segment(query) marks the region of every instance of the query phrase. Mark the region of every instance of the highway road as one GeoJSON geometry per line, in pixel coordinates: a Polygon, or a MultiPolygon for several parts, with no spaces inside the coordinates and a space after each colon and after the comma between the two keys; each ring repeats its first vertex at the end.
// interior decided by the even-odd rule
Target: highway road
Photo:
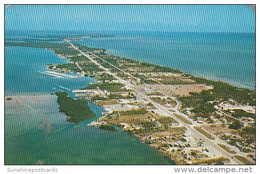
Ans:
{"type": "MultiPolygon", "coordinates": [[[[157,103],[152,100],[146,95],[137,89],[136,89],[134,85],[131,84],[123,79],[119,77],[114,73],[113,73],[108,69],[102,66],[102,65],[92,58],[89,56],[91,55],[105,62],[111,66],[122,72],[130,77],[131,77],[137,80],[141,80],[140,79],[135,77],[128,72],[126,72],[96,55],[92,53],[87,51],[87,53],[84,52],[80,50],[68,40],[67,39],[63,40],[72,46],[72,47],[100,68],[102,69],[115,78],[121,83],[130,87],[135,91],[137,95],[141,96],[144,99],[151,103],[159,110],[165,113],[166,113],[186,127],[188,132],[190,133],[193,138],[199,139],[203,140],[206,148],[210,150],[213,154],[216,154],[216,158],[218,156],[222,156],[227,158],[230,160],[230,164],[243,164],[243,163],[235,158],[234,159],[234,155],[238,155],[242,156],[247,159],[253,163],[256,163],[251,159],[245,156],[248,154],[239,151],[239,149],[235,148],[227,143],[216,136],[208,132],[210,135],[214,136],[215,140],[210,139],[205,136],[201,133],[194,129],[194,125],[199,127],[201,126],[191,119],[188,118],[185,114],[180,112],[179,109],[180,103],[175,97],[175,99],[177,103],[175,107],[174,108],[175,113],[174,113],[167,108],[157,103]],[[218,143],[226,145],[228,147],[232,147],[236,152],[236,154],[231,154],[226,151],[217,145],[218,143]],[[174,115],[177,114],[189,120],[192,124],[190,125],[184,122],[174,115]]],[[[82,71],[82,68],[77,64],[77,65],[82,71]]],[[[148,85],[150,84],[145,84],[148,85]]]]}

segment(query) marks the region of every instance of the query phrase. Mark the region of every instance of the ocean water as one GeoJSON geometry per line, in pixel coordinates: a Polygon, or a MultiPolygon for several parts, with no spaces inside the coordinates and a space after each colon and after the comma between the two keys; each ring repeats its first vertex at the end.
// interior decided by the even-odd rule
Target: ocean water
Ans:
{"type": "Polygon", "coordinates": [[[85,38],[77,42],[91,47],[106,48],[110,54],[118,55],[145,62],[153,63],[178,69],[186,73],[209,79],[224,81],[236,86],[246,88],[255,89],[255,34],[239,33],[157,33],[133,32],[123,33],[116,32],[114,33],[108,33],[114,35],[114,37],[85,38]]]}
{"type": "Polygon", "coordinates": [[[51,51],[38,48],[16,47],[5,47],[5,96],[10,96],[14,99],[10,101],[5,100],[5,164],[35,164],[40,161],[46,164],[175,164],[173,162],[153,149],[148,144],[142,144],[137,138],[122,131],[112,132],[93,127],[88,127],[87,124],[100,117],[104,109],[88,101],[90,109],[97,114],[95,117],[77,124],[71,124],[66,121],[66,116],[59,112],[56,96],[50,94],[56,91],[64,90],[73,96],[70,90],[80,88],[86,86],[91,82],[95,82],[95,80],[87,77],[68,78],[68,77],[59,78],[41,73],[47,71],[47,64],[63,63],[68,61],[60,58],[51,51]]]}
{"type": "Polygon", "coordinates": [[[6,47],[5,50],[5,95],[30,94],[32,93],[37,94],[49,94],[63,88],[73,89],[77,89],[83,86],[87,86],[91,82],[95,82],[95,80],[87,77],[67,78],[63,77],[59,78],[45,74],[44,74],[47,70],[48,72],[47,65],[48,64],[68,63],[66,59],[61,59],[51,51],[39,48],[21,47],[6,47]]]}
{"type": "MultiPolygon", "coordinates": [[[[77,124],[71,124],[66,121],[66,116],[58,111],[58,107],[55,96],[48,95],[56,91],[64,90],[73,96],[70,90],[80,88],[86,86],[91,82],[95,82],[95,79],[84,77],[71,78],[65,77],[59,78],[44,74],[42,73],[48,71],[47,64],[60,63],[64,63],[68,60],[61,59],[51,51],[37,48],[17,47],[5,47],[5,96],[37,96],[34,99],[21,97],[21,103],[17,101],[12,104],[5,101],[5,164],[36,164],[37,161],[42,161],[46,164],[174,164],[168,158],[163,156],[150,147],[146,144],[142,144],[137,138],[122,131],[114,132],[105,131],[98,128],[85,126],[90,122],[98,118],[104,110],[98,106],[88,102],[91,109],[96,113],[96,117],[77,124]],[[47,118],[51,126],[51,130],[46,136],[46,131],[40,128],[47,118]],[[41,99],[46,96],[51,97],[45,100],[36,99],[39,95],[41,99]]],[[[198,33],[109,33],[115,36],[107,37],[88,38],[77,42],[92,47],[105,48],[112,54],[130,58],[141,61],[153,63],[180,69],[181,71],[202,77],[225,81],[237,86],[255,89],[255,40],[254,35],[250,34],[198,33]]],[[[29,37],[24,33],[18,33],[18,35],[9,35],[14,40],[19,40],[29,37]]],[[[33,39],[38,39],[39,33],[34,34],[33,39]]],[[[48,33],[43,33],[39,35],[48,37],[48,33]]],[[[61,41],[59,38],[53,41],[61,41]]],[[[49,40],[45,38],[41,40],[49,40]]]]}

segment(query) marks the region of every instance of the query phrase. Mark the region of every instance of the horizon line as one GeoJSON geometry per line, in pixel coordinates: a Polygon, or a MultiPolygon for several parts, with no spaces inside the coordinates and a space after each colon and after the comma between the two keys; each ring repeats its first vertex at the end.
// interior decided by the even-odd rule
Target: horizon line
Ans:
{"type": "Polygon", "coordinates": [[[161,33],[235,33],[240,34],[238,33],[245,34],[256,34],[256,32],[251,32],[227,31],[154,31],[136,30],[126,30],[128,31],[122,30],[88,30],[39,30],[31,29],[21,30],[5,29],[4,32],[23,32],[27,31],[40,32],[85,32],[89,34],[91,34],[88,32],[94,32],[98,33],[103,32],[140,32],[161,33]]]}

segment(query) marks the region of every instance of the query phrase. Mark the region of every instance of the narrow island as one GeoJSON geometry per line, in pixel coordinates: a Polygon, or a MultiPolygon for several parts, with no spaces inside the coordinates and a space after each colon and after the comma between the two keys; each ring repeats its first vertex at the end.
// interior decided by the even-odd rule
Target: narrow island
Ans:
{"type": "MultiPolygon", "coordinates": [[[[138,138],[171,159],[177,164],[255,164],[256,134],[255,110],[256,94],[255,90],[236,87],[224,82],[204,79],[187,74],[175,69],[158,65],[138,61],[109,54],[105,49],[93,48],[78,44],[72,43],[72,39],[64,39],[63,43],[31,42],[6,42],[5,45],[10,46],[14,46],[37,47],[51,50],[58,55],[69,60],[69,63],[54,65],[48,65],[49,71],[57,71],[65,73],[73,72],[79,76],[88,76],[96,79],[97,83],[72,91],[76,96],[90,101],[101,106],[106,110],[102,117],[92,122],[87,126],[98,126],[102,129],[110,130],[115,129],[114,125],[120,127],[125,131],[128,131],[138,138]]],[[[57,92],[58,100],[60,107],[60,111],[65,113],[68,117],[68,121],[77,123],[94,116],[87,106],[86,102],[72,99],[65,92],[57,92]]]]}

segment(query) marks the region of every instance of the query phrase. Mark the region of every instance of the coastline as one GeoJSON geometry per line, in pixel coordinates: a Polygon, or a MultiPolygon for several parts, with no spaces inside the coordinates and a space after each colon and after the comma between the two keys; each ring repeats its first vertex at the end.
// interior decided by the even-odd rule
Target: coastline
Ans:
{"type": "Polygon", "coordinates": [[[5,96],[5,101],[6,105],[5,110],[5,134],[5,165],[36,165],[38,161],[42,161],[43,165],[98,165],[103,164],[105,165],[118,164],[125,165],[130,163],[134,165],[159,165],[168,165],[173,164],[171,160],[159,153],[154,149],[143,144],[133,136],[129,136],[126,132],[120,131],[112,133],[108,131],[92,127],[87,127],[84,122],[88,123],[88,120],[78,124],[71,124],[67,122],[65,114],[59,112],[56,95],[43,94],[38,96],[33,94],[29,95],[21,95],[21,99],[25,100],[18,105],[17,102],[20,97],[19,95],[5,96]],[[32,112],[28,104],[33,104],[41,107],[32,112]],[[126,148],[131,145],[132,150],[130,151],[126,148]],[[71,159],[71,160],[64,162],[63,158],[71,159]],[[122,154],[126,155],[121,158],[117,157],[122,154]],[[82,152],[80,156],[76,155],[79,151],[82,152]],[[22,155],[22,158],[17,158],[17,155],[22,155]],[[13,100],[6,100],[9,96],[13,100]],[[71,149],[72,146],[78,147],[71,149]],[[80,136],[75,136],[75,134],[79,134],[80,136]],[[105,156],[110,153],[109,157],[105,156]],[[72,153],[68,153],[68,151],[72,151],[72,153]],[[82,160],[78,161],[79,157],[82,160]],[[101,150],[103,153],[99,154],[101,150]]]}
{"type": "MultiPolygon", "coordinates": [[[[255,86],[257,85],[253,84],[248,84],[240,82],[237,82],[233,80],[230,80],[227,78],[216,77],[209,73],[209,74],[196,73],[192,73],[186,72],[183,70],[178,69],[178,67],[176,67],[166,66],[169,68],[176,69],[183,73],[188,75],[192,75],[194,77],[205,79],[211,81],[218,81],[222,82],[227,83],[232,86],[240,88],[243,88],[251,90],[256,90],[255,86]]],[[[107,53],[113,55],[122,57],[125,54],[118,54],[117,51],[113,50],[107,50],[107,53]]],[[[135,61],[137,61],[138,60],[132,58],[126,57],[135,61]]],[[[155,65],[163,66],[165,65],[157,64],[155,65]]],[[[149,63],[154,64],[150,62],[145,62],[145,63],[149,63]]],[[[102,49],[104,49],[103,47],[102,49]]],[[[255,78],[256,80],[256,77],[255,78]]]]}
{"type": "MultiPolygon", "coordinates": [[[[65,114],[59,112],[57,101],[57,97],[54,93],[50,94],[52,92],[33,92],[21,93],[5,92],[5,111],[5,115],[9,121],[5,120],[6,135],[5,164],[36,164],[38,160],[28,162],[24,161],[17,160],[12,160],[13,153],[9,154],[7,146],[13,146],[10,144],[15,144],[19,145],[19,142],[12,142],[11,140],[13,139],[12,135],[15,135],[17,138],[25,136],[27,140],[27,133],[30,138],[30,134],[39,134],[39,139],[44,139],[50,136],[55,136],[52,134],[59,134],[60,131],[66,130],[72,126],[67,122],[65,114]],[[42,107],[42,109],[33,109],[36,104],[42,107]],[[30,119],[29,115],[32,114],[38,118],[30,119]],[[49,123],[53,126],[55,126],[50,129],[47,127],[49,123]],[[14,127],[18,127],[21,128],[17,130],[13,130],[14,127]],[[50,107],[57,108],[55,109],[50,109],[50,107]],[[64,126],[60,126],[59,124],[64,124],[64,126]],[[7,100],[7,98],[11,98],[11,100],[7,100]],[[39,114],[43,117],[38,117],[39,114]],[[52,116],[48,113],[51,112],[52,116]],[[57,121],[60,119],[62,121],[57,121]],[[7,116],[11,115],[12,117],[7,116]],[[49,102],[51,101],[55,103],[49,102]],[[43,137],[41,137],[43,133],[43,137]]],[[[171,164],[172,162],[170,159],[166,158],[161,154],[157,154],[157,151],[151,148],[146,148],[141,145],[143,144],[137,145],[139,144],[134,143],[135,146],[138,146],[138,150],[142,149],[150,153],[154,152],[150,155],[155,157],[152,158],[157,158],[163,160],[160,162],[153,162],[157,160],[148,160],[148,163],[155,164],[171,164]]],[[[137,154],[136,161],[133,161],[133,164],[146,164],[146,160],[142,160],[137,154]]],[[[85,126],[83,122],[83,124],[74,125],[74,129],[81,129],[85,126]]],[[[68,61],[66,57],[60,57],[60,55],[55,54],[54,51],[51,51],[61,59],[65,59],[68,61]]],[[[95,107],[95,112],[99,112],[100,109],[95,107]]],[[[47,160],[40,159],[46,164],[47,160]]],[[[103,164],[110,164],[108,161],[103,164]]],[[[102,131],[102,133],[106,134],[106,131],[102,131]]],[[[25,147],[29,145],[23,143],[25,147]]],[[[96,164],[93,160],[91,164],[96,164]]],[[[98,134],[100,134],[101,130],[100,132],[98,128],[98,134]]],[[[22,153],[22,151],[18,151],[17,153],[22,153]]],[[[41,142],[41,140],[37,140],[37,142],[41,142]]],[[[126,138],[127,134],[123,137],[126,138]]],[[[51,50],[47,49],[45,50],[49,51],[51,50]]],[[[96,128],[92,129],[96,131],[96,128]]],[[[118,162],[114,164],[119,164],[118,162]]],[[[89,161],[87,164],[90,164],[89,161]]],[[[85,121],[88,122],[88,120],[85,121]]]]}
{"type": "MultiPolygon", "coordinates": [[[[191,79],[195,80],[195,79],[199,81],[203,81],[203,83],[211,83],[225,85],[232,87],[232,89],[241,89],[243,88],[238,88],[222,82],[213,81],[204,79],[203,78],[199,78],[192,76],[186,74],[181,72],[178,70],[172,70],[182,75],[183,76],[190,76],[191,78],[191,79]]],[[[168,150],[166,151],[162,150],[164,154],[164,155],[168,156],[168,150]]],[[[105,117],[105,116],[99,119],[100,120],[101,120],[107,117],[105,117]]],[[[183,161],[181,162],[177,162],[178,165],[178,163],[181,164],[183,163],[183,161]]],[[[147,64],[148,67],[148,65],[152,65],[154,64],[147,64]]],[[[141,138],[136,135],[135,136],[139,138],[141,138]]],[[[172,160],[177,158],[171,158],[172,160]]],[[[158,67],[159,67],[161,66],[156,66],[158,67]]],[[[242,89],[245,90],[247,89],[242,89]]],[[[147,140],[142,140],[145,141],[147,140]]],[[[169,67],[168,69],[170,69],[169,67]]],[[[96,80],[98,80],[97,78],[96,80]]],[[[222,158],[221,160],[223,160],[222,158]]],[[[155,66],[157,65],[154,65],[155,66]]]]}
{"type": "MultiPolygon", "coordinates": [[[[226,83],[231,86],[234,87],[244,89],[254,90],[255,92],[255,85],[250,85],[243,83],[237,82],[223,78],[214,77],[207,75],[199,74],[195,74],[187,73],[177,68],[166,66],[169,68],[177,70],[183,74],[188,75],[190,75],[196,78],[204,79],[204,80],[216,82],[221,82],[226,83]]],[[[46,48],[42,48],[52,52],[53,54],[57,55],[60,59],[65,60],[68,62],[66,63],[70,63],[72,62],[67,59],[70,58],[63,55],[64,54],[59,54],[55,53],[54,49],[46,48]]],[[[19,46],[19,45],[16,47],[30,47],[35,48],[32,46],[19,46]]],[[[128,58],[126,59],[131,59],[131,60],[139,62],[139,61],[135,59],[128,58]]],[[[153,63],[148,62],[144,62],[144,63],[153,64],[153,63]]],[[[107,50],[106,50],[108,54],[110,54],[109,52],[111,51],[107,50]]],[[[162,66],[164,65],[156,64],[154,65],[162,66]]],[[[14,47],[9,45],[7,46],[4,47],[14,47]]],[[[119,54],[115,54],[115,56],[120,56],[119,54]]],[[[95,48],[98,49],[105,49],[103,48],[95,48]]],[[[50,70],[48,67],[48,65],[47,64],[47,69],[50,70]]],[[[26,43],[24,42],[23,42],[21,43],[26,43]]],[[[85,44],[84,46],[86,46],[85,44]]]]}
{"type": "Polygon", "coordinates": [[[182,34],[177,32],[177,33],[162,34],[149,33],[141,35],[137,33],[123,33],[118,32],[117,37],[106,40],[102,38],[97,39],[91,38],[86,39],[80,42],[72,42],[75,43],[82,44],[91,47],[103,48],[107,49],[108,54],[116,55],[117,56],[130,58],[138,61],[151,63],[178,69],[187,74],[191,74],[205,79],[227,82],[233,86],[253,89],[255,86],[255,71],[251,68],[255,69],[254,40],[254,36],[253,34],[249,37],[236,33],[189,33],[182,34]],[[248,43],[246,46],[239,44],[242,41],[248,43]],[[199,52],[193,50],[198,46],[199,52]],[[200,39],[201,37],[205,37],[205,41],[200,39]],[[223,40],[219,40],[218,36],[222,37],[223,40]],[[237,47],[232,49],[235,43],[237,47]],[[247,68],[245,68],[250,66],[251,71],[247,68]],[[223,44],[227,45],[223,48],[223,44]],[[247,75],[239,75],[243,73],[247,75]],[[232,63],[232,60],[237,62],[232,63]],[[243,65],[241,68],[240,64],[243,65]]]}

